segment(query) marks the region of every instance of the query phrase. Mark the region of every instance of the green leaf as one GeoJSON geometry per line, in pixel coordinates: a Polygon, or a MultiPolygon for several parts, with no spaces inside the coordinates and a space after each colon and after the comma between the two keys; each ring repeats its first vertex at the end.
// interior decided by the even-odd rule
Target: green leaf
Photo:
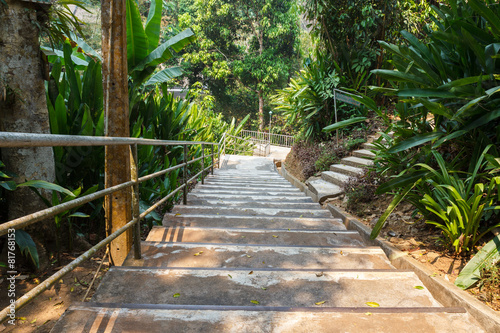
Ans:
{"type": "Polygon", "coordinates": [[[431,132],[429,133],[428,133],[417,135],[407,140],[400,142],[392,147],[387,151],[390,153],[396,153],[415,147],[425,143],[439,138],[443,136],[445,134],[441,132],[431,132]]]}
{"type": "Polygon", "coordinates": [[[39,258],[36,246],[33,240],[29,234],[23,230],[15,230],[15,240],[17,245],[18,245],[21,252],[23,254],[30,257],[38,269],[39,267],[39,258]]]}
{"type": "Polygon", "coordinates": [[[415,186],[417,184],[421,181],[419,180],[405,189],[404,189],[403,193],[399,194],[396,195],[386,210],[376,223],[370,235],[370,239],[375,239],[379,234],[385,222],[389,216],[394,210],[397,206],[415,186]]]}
{"type": "Polygon", "coordinates": [[[12,191],[16,190],[17,186],[17,184],[13,181],[0,181],[0,186],[7,190],[12,191]]]}
{"type": "Polygon", "coordinates": [[[127,0],[126,21],[127,19],[127,57],[129,72],[148,55],[149,46],[148,39],[143,27],[140,12],[137,3],[133,0],[127,0]]]}
{"type": "Polygon", "coordinates": [[[250,302],[254,304],[260,304],[260,302],[256,300],[251,300],[250,302]]]}
{"type": "Polygon", "coordinates": [[[148,67],[154,67],[164,62],[172,57],[173,55],[169,48],[171,48],[176,52],[180,52],[185,46],[189,44],[195,40],[195,35],[190,29],[186,29],[159,46],[148,55],[145,55],[137,65],[133,67],[132,71],[141,71],[148,67]]]}
{"type": "Polygon", "coordinates": [[[153,85],[155,84],[167,82],[173,78],[177,77],[182,75],[182,72],[181,67],[176,66],[178,67],[171,67],[160,71],[152,76],[145,84],[145,86],[153,85]]]}
{"type": "Polygon", "coordinates": [[[493,265],[500,260],[500,235],[498,235],[487,243],[467,264],[460,273],[455,281],[455,285],[464,290],[470,287],[475,283],[480,280],[481,270],[489,265],[493,265]]]}
{"type": "Polygon", "coordinates": [[[180,293],[176,293],[172,296],[175,298],[176,298],[180,297],[180,293]]]}
{"type": "Polygon", "coordinates": [[[415,289],[421,290],[426,289],[422,286],[414,286],[415,289]]]}
{"type": "Polygon", "coordinates": [[[148,38],[149,46],[149,52],[152,52],[158,45],[160,36],[161,22],[162,11],[163,1],[161,0],[152,0],[150,3],[150,7],[146,24],[145,32],[148,38]]]}
{"type": "Polygon", "coordinates": [[[99,60],[99,62],[102,62],[102,57],[91,47],[84,40],[79,37],[73,32],[71,32],[69,37],[72,41],[76,42],[79,47],[87,54],[92,56],[99,60]]]}
{"type": "Polygon", "coordinates": [[[353,124],[365,121],[368,118],[364,117],[355,117],[335,123],[328,126],[324,127],[322,131],[325,132],[329,132],[349,126],[353,124]]]}
{"type": "Polygon", "coordinates": [[[24,183],[18,184],[18,187],[22,187],[24,186],[42,189],[51,190],[67,194],[68,196],[75,197],[75,195],[70,191],[56,184],[41,180],[32,180],[24,183]]]}

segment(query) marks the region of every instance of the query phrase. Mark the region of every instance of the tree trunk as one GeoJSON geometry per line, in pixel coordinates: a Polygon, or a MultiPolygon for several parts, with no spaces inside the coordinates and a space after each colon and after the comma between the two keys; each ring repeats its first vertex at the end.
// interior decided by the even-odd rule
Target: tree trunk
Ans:
{"type": "MultiPolygon", "coordinates": [[[[42,72],[42,65],[38,38],[39,32],[35,24],[37,18],[34,4],[12,0],[7,0],[7,6],[0,4],[0,130],[10,132],[50,133],[50,129],[45,90],[42,72]]],[[[40,148],[10,148],[1,150],[1,160],[6,164],[6,169],[18,175],[15,181],[19,183],[28,180],[45,180],[51,182],[55,181],[55,172],[53,150],[49,146],[40,148]]],[[[8,192],[8,217],[11,220],[29,214],[47,207],[34,192],[27,188],[21,188],[12,192],[8,192]]],[[[36,229],[36,236],[45,241],[54,239],[53,222],[39,223],[32,227],[36,229]]]]}
{"type": "Polygon", "coordinates": [[[264,105],[263,92],[262,90],[258,90],[259,108],[258,112],[259,116],[259,131],[263,131],[264,127],[264,109],[263,111],[264,105]]]}

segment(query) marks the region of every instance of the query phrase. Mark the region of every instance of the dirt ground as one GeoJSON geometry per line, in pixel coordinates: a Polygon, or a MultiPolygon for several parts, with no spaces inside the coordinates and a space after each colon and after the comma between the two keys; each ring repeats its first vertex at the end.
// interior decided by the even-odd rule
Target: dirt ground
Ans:
{"type": "MultiPolygon", "coordinates": [[[[4,333],[11,332],[21,333],[34,332],[41,333],[49,332],[60,317],[70,305],[83,301],[83,298],[99,266],[104,255],[104,250],[103,250],[61,279],[60,281],[40,295],[32,302],[20,310],[16,312],[15,326],[6,322],[0,325],[0,332],[4,333]]],[[[16,280],[16,297],[23,295],[77,257],[81,253],[76,253],[72,255],[66,253],[61,256],[61,265],[57,265],[57,260],[53,259],[50,267],[46,270],[37,274],[23,273],[17,275],[16,280]]],[[[9,284],[5,275],[0,277],[0,306],[2,309],[8,306],[10,300],[7,296],[8,286],[9,284]]],[[[95,282],[86,299],[88,301],[92,296],[102,277],[109,268],[109,263],[105,260],[98,274],[95,282]]]]}

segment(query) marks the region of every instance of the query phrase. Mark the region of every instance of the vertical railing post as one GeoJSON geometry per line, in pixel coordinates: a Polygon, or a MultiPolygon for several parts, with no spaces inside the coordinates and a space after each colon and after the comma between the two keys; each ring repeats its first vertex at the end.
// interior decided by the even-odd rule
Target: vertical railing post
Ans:
{"type": "Polygon", "coordinates": [[[131,151],[131,179],[134,183],[132,190],[132,214],[135,225],[133,231],[134,253],[134,259],[141,259],[141,244],[140,225],[140,221],[139,194],[138,169],[139,171],[138,163],[137,144],[130,145],[131,151]]]}
{"type": "Polygon", "coordinates": [[[183,205],[187,205],[187,200],[188,184],[187,165],[187,153],[188,155],[187,145],[185,144],[183,145],[184,151],[184,159],[183,173],[184,177],[183,182],[184,182],[183,197],[183,205]]]}
{"type": "Polygon", "coordinates": [[[214,144],[212,144],[211,147],[211,175],[215,174],[214,173],[214,144]]]}
{"type": "Polygon", "coordinates": [[[205,145],[203,144],[201,144],[202,152],[202,165],[201,180],[202,186],[204,183],[205,161],[205,145]]]}

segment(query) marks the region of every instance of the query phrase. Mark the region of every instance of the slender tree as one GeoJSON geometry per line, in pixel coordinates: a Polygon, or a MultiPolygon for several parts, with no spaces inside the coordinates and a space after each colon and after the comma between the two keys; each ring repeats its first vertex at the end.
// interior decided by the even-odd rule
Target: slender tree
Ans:
{"type": "Polygon", "coordinates": [[[294,0],[252,0],[248,1],[218,0],[208,2],[200,0],[196,0],[193,6],[195,10],[193,16],[186,14],[179,21],[192,25],[199,38],[196,50],[184,56],[195,66],[203,64],[202,74],[205,79],[218,80],[218,84],[225,84],[230,80],[235,80],[241,85],[257,94],[259,103],[259,129],[263,131],[264,123],[264,100],[267,94],[273,89],[284,85],[291,73],[293,65],[296,60],[297,40],[299,29],[298,11],[294,0]]]}

